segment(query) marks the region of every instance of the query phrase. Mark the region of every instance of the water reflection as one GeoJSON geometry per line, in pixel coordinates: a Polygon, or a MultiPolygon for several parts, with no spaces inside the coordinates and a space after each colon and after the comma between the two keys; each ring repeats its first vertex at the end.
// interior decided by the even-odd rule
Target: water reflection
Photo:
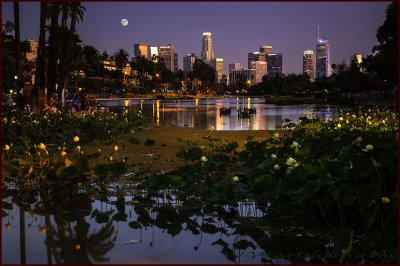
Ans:
{"type": "Polygon", "coordinates": [[[99,102],[108,106],[124,106],[127,102],[132,109],[141,110],[144,114],[153,118],[157,126],[167,126],[174,125],[180,127],[190,127],[202,129],[211,129],[212,127],[216,130],[273,130],[280,125],[283,119],[288,118],[295,123],[299,122],[299,118],[303,116],[310,118],[317,117],[324,121],[337,116],[338,108],[330,106],[302,105],[280,106],[269,104],[265,104],[263,98],[237,97],[233,98],[203,98],[172,100],[109,100],[99,102]],[[256,108],[256,113],[251,115],[247,118],[239,118],[239,108],[256,108]],[[221,108],[231,108],[231,114],[220,115],[221,108]]]}
{"type": "Polygon", "coordinates": [[[79,193],[76,188],[64,187],[57,192],[47,187],[41,189],[36,193],[31,190],[19,187],[3,188],[3,201],[10,204],[3,209],[3,222],[11,216],[11,228],[2,228],[2,263],[54,263],[65,263],[69,264],[82,263],[106,262],[111,259],[104,255],[114,247],[112,235],[113,236],[114,227],[111,219],[104,220],[105,225],[97,229],[93,228],[89,229],[91,225],[85,218],[92,213],[92,199],[85,193],[79,193]],[[18,248],[15,248],[17,243],[15,236],[18,227],[20,232],[19,247],[20,256],[17,256],[18,248]],[[25,219],[25,211],[31,216],[31,220],[26,226],[25,219]],[[14,216],[20,216],[19,224],[12,221],[14,216]],[[20,261],[15,260],[20,257],[20,261]]]}
{"type": "MultiPolygon", "coordinates": [[[[321,252],[325,250],[323,244],[304,244],[297,238],[286,235],[285,241],[281,242],[279,235],[280,230],[270,227],[265,215],[265,208],[257,206],[252,202],[241,202],[237,207],[221,206],[206,206],[194,198],[188,201],[180,201],[167,193],[160,197],[147,198],[141,194],[122,196],[121,191],[117,189],[115,194],[107,194],[90,195],[77,186],[45,187],[36,193],[31,190],[13,186],[3,186],[3,223],[10,226],[2,226],[2,263],[86,263],[180,263],[278,263],[305,262],[304,255],[297,258],[288,258],[283,255],[276,256],[271,254],[289,254],[294,252],[316,250],[321,252]],[[29,214],[28,221],[25,221],[25,213],[29,214]],[[21,237],[16,239],[19,230],[21,237]],[[285,243],[290,237],[290,244],[285,243]]],[[[309,262],[321,263],[322,259],[313,259],[309,262]]]]}

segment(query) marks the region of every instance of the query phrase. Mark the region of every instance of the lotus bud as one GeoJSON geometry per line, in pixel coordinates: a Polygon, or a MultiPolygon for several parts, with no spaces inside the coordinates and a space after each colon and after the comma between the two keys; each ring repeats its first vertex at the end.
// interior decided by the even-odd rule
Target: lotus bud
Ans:
{"type": "Polygon", "coordinates": [[[391,203],[390,202],[390,199],[386,197],[382,197],[381,199],[382,203],[387,204],[391,203]]]}

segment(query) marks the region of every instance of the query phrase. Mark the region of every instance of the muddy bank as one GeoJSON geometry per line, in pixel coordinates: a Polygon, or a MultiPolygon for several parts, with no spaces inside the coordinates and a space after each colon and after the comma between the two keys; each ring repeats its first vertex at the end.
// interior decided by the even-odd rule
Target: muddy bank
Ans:
{"type": "MultiPolygon", "coordinates": [[[[150,161],[150,157],[152,157],[152,165],[153,169],[159,169],[168,170],[184,163],[180,159],[176,157],[176,153],[181,149],[187,147],[186,141],[198,141],[198,145],[204,145],[210,143],[202,137],[210,136],[212,138],[218,138],[224,141],[236,141],[239,145],[239,150],[244,147],[244,142],[250,135],[255,140],[264,140],[270,137],[272,131],[267,130],[215,131],[189,128],[175,127],[160,127],[148,126],[140,132],[132,134],[123,135],[114,143],[107,145],[104,143],[91,143],[83,147],[84,151],[89,154],[96,152],[100,148],[102,151],[102,158],[97,158],[92,160],[93,163],[98,163],[104,161],[103,157],[107,157],[114,151],[112,156],[114,160],[118,158],[129,157],[127,161],[128,165],[135,165],[142,166],[149,165],[150,161]],[[144,144],[149,139],[155,141],[154,145],[146,147],[144,144]],[[139,143],[134,145],[130,140],[133,136],[139,143]],[[115,144],[119,147],[118,152],[114,152],[115,144]]],[[[285,131],[273,131],[277,132],[282,136],[285,131]]]]}

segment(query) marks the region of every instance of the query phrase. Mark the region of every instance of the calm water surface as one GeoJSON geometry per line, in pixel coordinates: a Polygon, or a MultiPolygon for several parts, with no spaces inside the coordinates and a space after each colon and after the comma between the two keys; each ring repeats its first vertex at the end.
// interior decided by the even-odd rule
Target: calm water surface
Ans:
{"type": "Polygon", "coordinates": [[[305,117],[310,118],[317,117],[325,121],[331,118],[337,118],[338,108],[327,105],[319,106],[311,104],[279,106],[272,104],[265,104],[263,97],[232,97],[230,98],[201,98],[178,100],[130,100],[126,99],[106,100],[99,100],[98,102],[110,107],[129,106],[137,110],[141,110],[145,115],[153,118],[155,123],[159,126],[169,126],[174,125],[180,127],[187,127],[210,130],[213,126],[215,130],[273,130],[280,125],[283,119],[288,118],[294,123],[298,123],[300,117],[305,117]],[[239,108],[256,108],[256,114],[251,114],[249,118],[239,118],[238,113],[239,108]],[[220,108],[231,108],[231,115],[220,115],[220,108]]]}
{"type": "MultiPolygon", "coordinates": [[[[72,190],[66,187],[59,191],[31,190],[19,187],[18,189],[9,184],[3,184],[2,225],[2,264],[10,264],[85,263],[109,263],[113,264],[144,263],[171,263],[175,264],[190,263],[307,263],[324,263],[321,259],[313,259],[303,254],[313,252],[326,253],[327,240],[319,238],[319,245],[307,243],[295,236],[296,232],[282,236],[282,226],[266,226],[265,207],[260,207],[251,202],[241,202],[238,207],[219,206],[204,206],[199,201],[183,202],[165,196],[157,198],[153,197],[151,201],[144,199],[133,192],[134,196],[125,196],[125,203],[117,204],[117,197],[121,197],[121,184],[110,186],[110,195],[100,194],[90,196],[84,191],[77,188],[72,190]]],[[[125,185],[124,191],[135,191],[125,185]]]]}

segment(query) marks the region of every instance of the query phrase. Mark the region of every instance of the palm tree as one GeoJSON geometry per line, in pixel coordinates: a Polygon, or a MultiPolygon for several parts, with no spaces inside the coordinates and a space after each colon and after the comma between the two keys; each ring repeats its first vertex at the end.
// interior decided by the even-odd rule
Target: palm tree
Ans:
{"type": "MultiPolygon", "coordinates": [[[[65,43],[65,49],[64,54],[61,61],[61,69],[59,77],[58,88],[58,94],[60,95],[62,94],[65,87],[65,83],[67,76],[68,72],[69,64],[71,49],[71,45],[73,37],[73,35],[75,31],[75,27],[77,20],[79,12],[79,11],[84,9],[80,8],[81,4],[81,2],[73,2],[72,5],[72,14],[70,27],[67,40],[65,43]]],[[[60,105],[63,105],[62,98],[64,97],[59,97],[59,101],[60,105]]]]}
{"type": "Polygon", "coordinates": [[[34,112],[38,112],[39,104],[39,90],[44,89],[45,57],[45,30],[46,16],[48,4],[47,2],[41,2],[40,17],[40,30],[38,50],[36,65],[35,81],[33,93],[33,98],[32,109],[34,112]]]}
{"type": "Polygon", "coordinates": [[[118,51],[113,54],[114,60],[115,58],[117,68],[120,68],[122,72],[122,68],[128,63],[128,59],[129,55],[128,52],[123,49],[119,49],[118,51]]]}
{"type": "MultiPolygon", "coordinates": [[[[16,83],[18,96],[22,78],[22,66],[20,50],[20,33],[19,12],[19,2],[15,1],[17,2],[14,2],[14,19],[15,31],[14,29],[15,37],[15,49],[16,69],[16,74],[17,78],[16,83]]],[[[18,99],[17,103],[20,108],[23,103],[20,101],[20,97],[18,97],[18,99]]]]}
{"type": "Polygon", "coordinates": [[[48,90],[48,98],[50,98],[55,91],[56,93],[57,71],[57,51],[58,49],[56,44],[58,32],[58,23],[59,11],[60,3],[56,2],[50,2],[49,6],[51,22],[49,39],[48,68],[48,82],[47,86],[48,90]]]}
{"type": "MultiPolygon", "coordinates": [[[[67,26],[66,25],[68,17],[72,17],[73,15],[73,3],[71,2],[62,2],[61,7],[62,16],[61,21],[61,26],[64,30],[67,26]]],[[[86,9],[84,6],[79,5],[78,10],[78,16],[77,18],[78,22],[83,20],[83,16],[86,9]]]]}
{"type": "Polygon", "coordinates": [[[123,49],[119,49],[118,51],[113,54],[114,60],[115,58],[117,68],[118,68],[122,71],[118,74],[121,74],[117,77],[119,78],[119,82],[118,87],[121,86],[122,88],[122,82],[124,75],[123,71],[123,67],[125,67],[128,62],[128,58],[129,54],[123,49]]]}
{"type": "Polygon", "coordinates": [[[139,77],[140,77],[142,81],[141,83],[143,89],[144,87],[144,80],[145,72],[147,65],[147,61],[145,57],[143,56],[137,56],[136,58],[136,62],[137,68],[139,71],[139,77]]]}

